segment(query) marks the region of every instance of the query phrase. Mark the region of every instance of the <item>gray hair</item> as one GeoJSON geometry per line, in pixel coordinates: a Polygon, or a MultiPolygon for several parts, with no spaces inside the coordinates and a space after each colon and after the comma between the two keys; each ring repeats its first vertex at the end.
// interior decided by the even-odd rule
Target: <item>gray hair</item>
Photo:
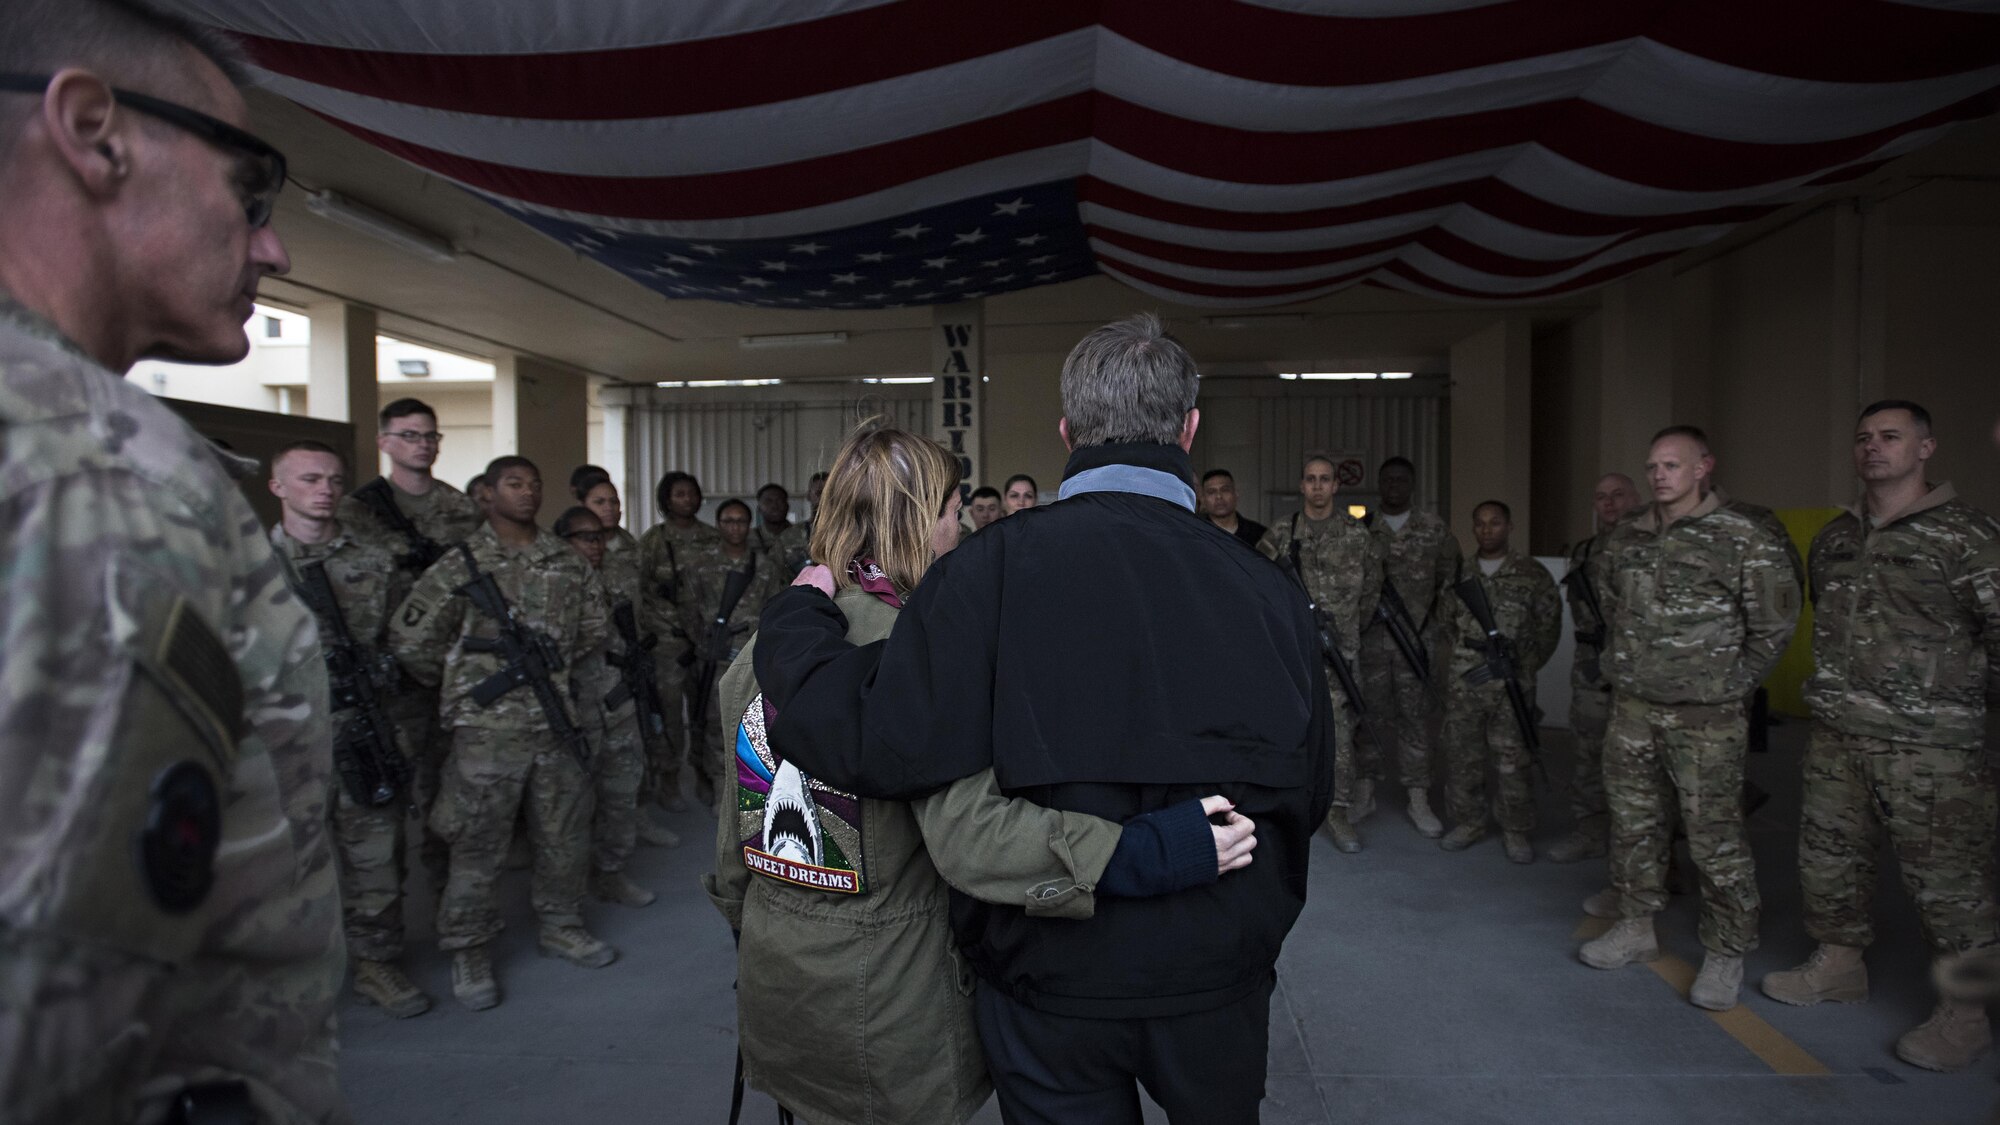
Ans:
{"type": "Polygon", "coordinates": [[[1197,398],[1199,377],[1192,357],[1152,313],[1141,313],[1090,332],[1075,347],[1064,362],[1060,381],[1063,411],[1072,447],[1138,442],[1169,443],[1178,441],[1197,398]]]}
{"type": "MultiPolygon", "coordinates": [[[[135,77],[160,76],[163,69],[184,70],[172,48],[177,45],[192,49],[222,72],[238,88],[250,85],[249,69],[241,45],[225,32],[135,0],[7,0],[0,4],[0,71],[37,74],[50,73],[70,66],[88,67],[113,84],[132,84],[135,77]]],[[[173,90],[146,90],[161,96],[172,96],[173,90]]]]}

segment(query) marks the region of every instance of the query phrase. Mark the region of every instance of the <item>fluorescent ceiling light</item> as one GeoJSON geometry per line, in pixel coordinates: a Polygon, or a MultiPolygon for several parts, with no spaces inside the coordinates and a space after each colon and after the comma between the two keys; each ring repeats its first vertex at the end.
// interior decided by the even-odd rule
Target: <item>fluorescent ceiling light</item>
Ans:
{"type": "Polygon", "coordinates": [[[744,348],[819,346],[845,344],[849,334],[843,331],[828,332],[760,335],[747,335],[739,338],[739,345],[744,348]]]}
{"type": "Polygon", "coordinates": [[[1200,322],[1203,327],[1231,329],[1282,324],[1305,323],[1310,318],[1304,313],[1277,313],[1269,314],[1215,315],[1201,317],[1200,322]]]}
{"type": "Polygon", "coordinates": [[[322,218],[365,234],[435,262],[450,263],[457,259],[457,250],[447,239],[329,191],[310,192],[304,201],[307,209],[322,218]]]}
{"type": "Polygon", "coordinates": [[[1342,373],[1311,373],[1281,374],[1280,379],[1321,381],[1330,380],[1346,381],[1357,380],[1373,380],[1377,378],[1377,373],[1371,372],[1346,372],[1342,373]]]}
{"type": "Polygon", "coordinates": [[[1384,380],[1391,380],[1408,379],[1413,378],[1414,373],[1410,372],[1382,372],[1379,377],[1384,380]]]}
{"type": "Polygon", "coordinates": [[[659,381],[654,384],[659,388],[709,388],[763,386],[782,384],[783,380],[779,378],[753,379],[703,380],[675,381],[659,381]]]}
{"type": "Polygon", "coordinates": [[[907,377],[863,377],[862,382],[869,384],[927,384],[933,382],[933,376],[909,376],[907,377]]]}

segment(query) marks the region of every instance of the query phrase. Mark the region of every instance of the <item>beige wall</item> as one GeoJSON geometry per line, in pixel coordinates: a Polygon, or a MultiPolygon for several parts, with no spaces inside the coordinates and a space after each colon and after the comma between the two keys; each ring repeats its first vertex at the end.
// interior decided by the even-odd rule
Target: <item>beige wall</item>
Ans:
{"type": "Polygon", "coordinates": [[[1524,320],[1511,319],[1496,322],[1453,345],[1451,352],[1450,444],[1450,488],[1442,515],[1463,540],[1469,538],[1470,506],[1492,498],[1507,503],[1512,512],[1514,547],[1529,546],[1534,532],[1530,452],[1537,427],[1532,410],[1531,344],[1530,327],[1524,320]]]}
{"type": "Polygon", "coordinates": [[[566,486],[571,470],[587,461],[587,376],[523,356],[503,356],[497,363],[492,395],[492,446],[494,456],[515,452],[535,462],[542,475],[545,493],[540,517],[546,525],[573,503],[566,486]]]}
{"type": "Polygon", "coordinates": [[[986,471],[991,479],[979,482],[997,487],[1014,473],[1029,473],[1043,491],[1052,493],[1059,487],[1068,455],[1055,428],[1061,415],[1060,369],[1067,352],[1052,352],[994,355],[989,348],[986,364],[991,380],[986,389],[985,414],[986,471]]]}

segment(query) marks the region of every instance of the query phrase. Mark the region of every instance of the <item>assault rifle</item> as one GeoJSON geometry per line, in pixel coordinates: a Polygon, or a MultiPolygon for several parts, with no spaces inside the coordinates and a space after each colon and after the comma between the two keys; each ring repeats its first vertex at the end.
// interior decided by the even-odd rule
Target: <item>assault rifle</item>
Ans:
{"type": "Polygon", "coordinates": [[[1606,616],[1588,575],[1587,561],[1571,567],[1562,580],[1563,584],[1570,586],[1575,590],[1596,621],[1595,627],[1588,631],[1580,631],[1575,634],[1576,640],[1602,650],[1607,636],[1606,616]]]}
{"type": "Polygon", "coordinates": [[[1375,613],[1375,619],[1383,624],[1406,664],[1421,683],[1428,687],[1431,681],[1428,657],[1421,643],[1419,630],[1391,578],[1385,574],[1375,613]]]}
{"type": "Polygon", "coordinates": [[[458,589],[481,614],[494,620],[500,630],[497,639],[466,637],[464,651],[501,654],[504,663],[501,669],[472,688],[473,701],[486,708],[513,689],[525,685],[532,690],[551,731],[587,771],[591,762],[586,734],[572,720],[553,677],[565,667],[554,640],[518,621],[492,573],[480,571],[470,548],[464,542],[457,545],[470,579],[458,589]]]}
{"type": "Polygon", "coordinates": [[[1290,573],[1307,597],[1319,636],[1323,656],[1339,684],[1357,724],[1367,729],[1372,739],[1377,736],[1367,716],[1367,711],[1356,676],[1341,651],[1327,613],[1316,604],[1303,577],[1300,541],[1294,533],[1289,546],[1290,573]]]}
{"type": "Polygon", "coordinates": [[[699,738],[705,722],[709,698],[724,663],[729,659],[731,629],[728,620],[746,592],[755,574],[757,554],[751,551],[747,558],[748,566],[740,570],[731,568],[726,576],[717,612],[690,650],[692,661],[701,664],[696,683],[697,691],[689,707],[691,738],[699,738]]]}
{"type": "Polygon", "coordinates": [[[1509,704],[1529,755],[1532,768],[1539,774],[1545,787],[1549,784],[1542,757],[1535,717],[1517,675],[1518,669],[1512,642],[1499,632],[1493,611],[1483,586],[1476,577],[1466,577],[1457,583],[1454,589],[1485,635],[1477,646],[1484,654],[1485,662],[1462,676],[1465,683],[1478,686],[1498,680],[1504,684],[1509,704]]]}
{"type": "Polygon", "coordinates": [[[410,550],[398,557],[398,565],[404,569],[420,573],[442,557],[446,548],[424,534],[397,505],[387,479],[379,477],[351,494],[393,531],[403,536],[410,550]]]}
{"type": "Polygon", "coordinates": [[[641,728],[656,737],[664,735],[666,728],[663,706],[657,690],[657,669],[652,651],[659,639],[651,633],[640,635],[633,606],[629,600],[623,600],[613,609],[612,622],[623,643],[623,653],[607,655],[607,662],[621,672],[621,683],[604,698],[605,707],[614,710],[632,699],[641,728]]]}
{"type": "Polygon", "coordinates": [[[398,670],[393,658],[384,653],[372,654],[352,636],[322,561],[313,561],[296,568],[301,581],[298,593],[325,628],[321,638],[331,689],[331,704],[334,712],[348,712],[335,735],[333,750],[336,767],[353,801],[367,808],[388,805],[410,778],[410,765],[395,743],[393,727],[385,714],[379,689],[392,685],[398,670]]]}

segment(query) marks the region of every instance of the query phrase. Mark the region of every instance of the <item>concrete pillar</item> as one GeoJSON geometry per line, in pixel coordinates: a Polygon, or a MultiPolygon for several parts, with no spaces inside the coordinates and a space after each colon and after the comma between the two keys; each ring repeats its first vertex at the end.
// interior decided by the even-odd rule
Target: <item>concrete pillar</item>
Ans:
{"type": "Polygon", "coordinates": [[[984,402],[983,301],[973,301],[933,308],[932,352],[933,396],[933,437],[960,459],[962,475],[961,496],[969,501],[971,489],[985,482],[984,433],[984,402]]]}
{"type": "Polygon", "coordinates": [[[1603,289],[1601,369],[1602,379],[1599,395],[1599,471],[1623,471],[1638,478],[1651,435],[1663,427],[1680,422],[1700,423],[1699,419],[1677,417],[1675,371],[1675,312],[1672,274],[1663,265],[1609,284],[1603,289]]]}
{"type": "Polygon", "coordinates": [[[374,309],[341,302],[312,304],[307,310],[312,325],[308,361],[308,417],[353,423],[354,443],[349,453],[353,483],[357,484],[373,478],[379,471],[380,456],[375,441],[379,403],[376,341],[377,319],[374,309]]]}
{"type": "Polygon", "coordinates": [[[1471,506],[1489,498],[1507,502],[1513,513],[1515,549],[1527,550],[1532,526],[1530,451],[1534,428],[1531,410],[1531,335],[1527,322],[1508,318],[1454,343],[1450,355],[1450,491],[1444,516],[1461,543],[1469,546],[1471,506]]]}
{"type": "Polygon", "coordinates": [[[625,514],[623,518],[625,526],[636,534],[645,527],[639,523],[639,509],[634,506],[635,488],[643,490],[646,486],[637,482],[627,455],[627,427],[630,409],[623,395],[604,395],[601,389],[599,400],[603,418],[603,441],[602,464],[618,487],[625,514]]]}
{"type": "Polygon", "coordinates": [[[570,472],[588,459],[587,376],[530,357],[505,353],[496,359],[492,402],[494,455],[520,454],[535,462],[541,473],[545,492],[540,517],[545,525],[575,502],[566,489],[570,472]]]}

